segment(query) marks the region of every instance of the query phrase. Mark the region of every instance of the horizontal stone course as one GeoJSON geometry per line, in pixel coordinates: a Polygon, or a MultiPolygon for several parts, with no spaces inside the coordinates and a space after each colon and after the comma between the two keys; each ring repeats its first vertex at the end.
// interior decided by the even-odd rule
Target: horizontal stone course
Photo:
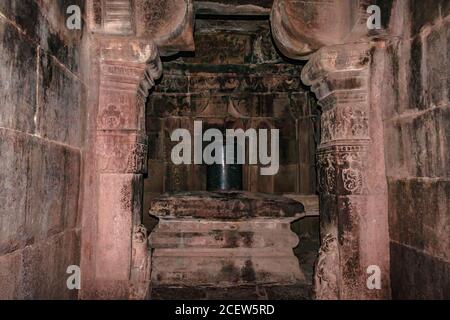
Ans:
{"type": "MultiPolygon", "coordinates": [[[[84,1],[80,0],[47,1],[43,0],[12,0],[0,2],[0,12],[8,19],[15,24],[25,33],[27,38],[35,45],[39,45],[44,50],[53,55],[63,64],[74,73],[79,74],[80,70],[79,64],[81,47],[80,47],[83,30],[69,30],[66,26],[66,19],[70,16],[65,12],[70,5],[78,5],[84,12],[84,1]]],[[[82,25],[84,29],[84,21],[82,25]]]]}
{"type": "Polygon", "coordinates": [[[56,299],[60,300],[69,299],[77,299],[78,290],[68,290],[66,282],[70,274],[66,273],[68,267],[72,265],[79,265],[80,259],[80,232],[76,229],[72,229],[53,236],[43,241],[21,249],[11,254],[0,256],[0,282],[2,286],[0,290],[0,299],[56,299]]]}
{"type": "Polygon", "coordinates": [[[406,26],[411,25],[411,30],[405,30],[406,38],[388,49],[389,59],[388,63],[387,88],[388,96],[394,101],[387,101],[383,110],[386,164],[389,194],[389,224],[391,244],[390,253],[392,298],[397,299],[448,299],[450,292],[449,278],[450,227],[449,180],[450,168],[449,164],[450,112],[449,106],[450,86],[449,68],[450,38],[449,6],[448,1],[434,0],[425,2],[412,0],[404,14],[406,26]]]}
{"type": "Polygon", "coordinates": [[[448,167],[450,130],[449,126],[450,108],[435,108],[424,112],[411,113],[406,116],[398,117],[385,122],[386,155],[387,167],[387,175],[391,177],[450,177],[450,167],[448,167]]]}
{"type": "Polygon", "coordinates": [[[166,218],[174,217],[181,218],[185,217],[200,218],[206,218],[212,220],[244,220],[254,218],[292,219],[304,215],[305,209],[301,203],[291,199],[275,195],[253,193],[242,191],[224,191],[222,192],[180,192],[173,194],[164,194],[153,200],[150,209],[150,214],[160,218],[166,218]]]}
{"type": "Polygon", "coordinates": [[[83,30],[70,30],[66,27],[67,7],[71,5],[79,5],[83,12],[85,0],[48,1],[44,0],[12,0],[0,2],[0,98],[2,105],[0,114],[0,196],[0,299],[77,299],[78,291],[68,291],[66,284],[67,277],[66,270],[69,265],[79,265],[80,260],[79,209],[78,204],[80,191],[81,159],[81,149],[84,136],[84,98],[86,89],[81,80],[81,47],[83,30]]]}
{"type": "Polygon", "coordinates": [[[38,102],[39,106],[38,121],[39,125],[38,132],[42,137],[72,146],[80,148],[84,135],[82,123],[85,116],[84,112],[84,101],[86,89],[79,79],[72,74],[63,67],[52,57],[41,50],[39,68],[39,88],[38,92],[39,98],[38,102]]]}
{"type": "Polygon", "coordinates": [[[391,238],[399,243],[416,248],[433,256],[443,259],[450,260],[450,240],[448,236],[450,233],[450,218],[448,214],[450,211],[450,181],[446,180],[414,179],[394,180],[389,180],[388,186],[389,190],[390,232],[391,238]]]}
{"type": "Polygon", "coordinates": [[[24,35],[20,32],[11,24],[4,19],[0,17],[0,41],[2,41],[0,48],[0,97],[2,105],[0,109],[0,127],[4,127],[31,133],[35,131],[34,117],[37,109],[36,95],[37,75],[36,77],[37,51],[35,46],[29,43],[24,35]]]}
{"type": "Polygon", "coordinates": [[[2,191],[0,195],[3,201],[0,218],[2,229],[0,236],[0,254],[6,254],[47,238],[64,230],[76,227],[78,223],[78,198],[80,179],[81,156],[79,151],[62,145],[51,143],[36,137],[10,130],[0,129],[0,153],[4,160],[1,165],[0,174],[2,185],[2,191]]]}

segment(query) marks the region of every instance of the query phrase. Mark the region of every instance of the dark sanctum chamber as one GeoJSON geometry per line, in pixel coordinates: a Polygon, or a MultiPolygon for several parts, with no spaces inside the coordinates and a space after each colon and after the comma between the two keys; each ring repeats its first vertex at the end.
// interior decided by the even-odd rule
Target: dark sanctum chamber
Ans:
{"type": "Polygon", "coordinates": [[[146,121],[149,145],[148,162],[148,176],[144,181],[144,213],[151,212],[152,216],[144,215],[146,226],[154,232],[150,242],[154,252],[152,275],[152,296],[158,299],[177,298],[239,298],[308,299],[312,298],[313,266],[319,246],[318,203],[315,159],[320,119],[319,110],[312,93],[298,78],[304,64],[290,60],[277,51],[272,38],[268,16],[226,16],[216,15],[197,15],[194,28],[195,52],[181,53],[163,60],[164,74],[146,103],[146,121]],[[245,147],[245,165],[173,164],[170,153],[178,142],[171,140],[171,133],[178,128],[187,129],[193,138],[195,121],[201,121],[203,129],[216,128],[223,132],[227,129],[279,129],[279,169],[275,175],[261,175],[260,164],[249,164],[249,138],[245,147]],[[179,226],[160,226],[165,232],[153,229],[164,206],[169,206],[172,218],[180,219],[186,215],[193,216],[191,224],[212,225],[208,228],[198,229],[181,220],[179,226]],[[283,206],[293,208],[306,206],[298,209],[299,218],[287,219],[282,228],[292,228],[299,238],[269,227],[280,219],[283,206]],[[270,214],[262,213],[264,207],[271,205],[274,195],[279,197],[270,214]],[[287,260],[279,260],[278,250],[287,250],[287,260]],[[177,258],[159,258],[165,254],[176,254],[177,258]],[[285,262],[272,266],[277,260],[285,262]],[[257,256],[262,254],[266,255],[265,260],[257,256]],[[199,257],[190,257],[196,252],[199,257]],[[171,264],[183,264],[176,267],[171,264]]]}

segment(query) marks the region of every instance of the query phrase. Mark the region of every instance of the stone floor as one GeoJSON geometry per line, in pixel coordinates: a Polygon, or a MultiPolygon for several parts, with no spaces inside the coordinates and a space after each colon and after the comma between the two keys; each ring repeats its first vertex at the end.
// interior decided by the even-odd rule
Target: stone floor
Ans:
{"type": "Polygon", "coordinates": [[[222,287],[158,287],[152,289],[151,298],[154,300],[310,300],[312,297],[312,286],[304,284],[306,285],[275,286],[277,285],[254,286],[222,287]]]}

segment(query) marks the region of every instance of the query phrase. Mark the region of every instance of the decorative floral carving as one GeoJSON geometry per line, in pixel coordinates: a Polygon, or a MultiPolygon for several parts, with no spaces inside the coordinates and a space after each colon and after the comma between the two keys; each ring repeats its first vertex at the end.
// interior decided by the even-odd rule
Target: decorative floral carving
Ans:
{"type": "Polygon", "coordinates": [[[116,129],[122,127],[126,122],[126,120],[124,114],[119,110],[118,109],[117,105],[111,104],[110,104],[105,108],[107,109],[103,110],[99,116],[99,127],[104,128],[112,129],[116,129]]]}
{"type": "Polygon", "coordinates": [[[343,153],[340,157],[342,164],[342,176],[343,186],[346,191],[352,193],[352,194],[361,193],[363,189],[363,181],[362,168],[363,164],[360,153],[343,153]]]}
{"type": "Polygon", "coordinates": [[[143,10],[141,13],[149,32],[157,30],[162,26],[165,21],[164,17],[165,17],[167,10],[167,4],[171,2],[168,1],[154,0],[146,0],[146,4],[140,8],[143,10]]]}

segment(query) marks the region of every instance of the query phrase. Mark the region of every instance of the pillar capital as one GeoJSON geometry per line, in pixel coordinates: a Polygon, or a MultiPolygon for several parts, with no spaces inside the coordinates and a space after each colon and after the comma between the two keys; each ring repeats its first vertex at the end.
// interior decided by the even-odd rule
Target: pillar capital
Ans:
{"type": "Polygon", "coordinates": [[[322,107],[321,128],[321,144],[318,151],[349,152],[363,152],[370,141],[369,122],[369,106],[371,47],[369,43],[359,43],[357,44],[341,45],[322,48],[312,56],[302,72],[302,79],[304,83],[310,86],[318,99],[318,104],[322,107]]]}
{"type": "Polygon", "coordinates": [[[159,55],[159,50],[153,41],[134,39],[111,39],[107,38],[100,41],[100,73],[101,88],[110,88],[124,91],[137,92],[145,99],[148,95],[150,90],[154,85],[156,80],[162,76],[162,64],[159,55]]]}
{"type": "MultiPolygon", "coordinates": [[[[347,72],[357,74],[366,72],[370,66],[371,56],[371,44],[366,42],[356,43],[323,47],[311,55],[309,60],[305,67],[303,68],[301,78],[304,83],[309,86],[314,86],[330,77],[333,73],[347,72]]],[[[321,99],[322,95],[317,97],[321,99]]],[[[349,78],[352,75],[348,74],[349,78]]]]}

